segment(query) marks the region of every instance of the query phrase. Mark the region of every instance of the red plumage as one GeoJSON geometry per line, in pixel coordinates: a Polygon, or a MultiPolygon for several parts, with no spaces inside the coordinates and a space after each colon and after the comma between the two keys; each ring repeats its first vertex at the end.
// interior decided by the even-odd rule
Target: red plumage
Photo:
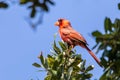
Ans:
{"type": "Polygon", "coordinates": [[[71,24],[68,20],[64,19],[60,19],[54,24],[57,26],[59,26],[59,33],[63,41],[67,43],[69,45],[73,47],[77,46],[78,45],[86,49],[89,53],[95,60],[100,66],[102,66],[99,60],[89,48],[87,47],[87,43],[83,36],[72,28],[71,24]]]}

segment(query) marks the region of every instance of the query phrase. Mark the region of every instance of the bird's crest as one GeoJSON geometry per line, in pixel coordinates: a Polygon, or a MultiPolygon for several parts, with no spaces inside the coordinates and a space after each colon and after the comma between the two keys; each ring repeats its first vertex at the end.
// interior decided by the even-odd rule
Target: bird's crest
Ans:
{"type": "Polygon", "coordinates": [[[58,21],[61,27],[62,26],[71,26],[70,21],[66,20],[68,19],[61,18],[59,19],[58,20],[58,21]]]}

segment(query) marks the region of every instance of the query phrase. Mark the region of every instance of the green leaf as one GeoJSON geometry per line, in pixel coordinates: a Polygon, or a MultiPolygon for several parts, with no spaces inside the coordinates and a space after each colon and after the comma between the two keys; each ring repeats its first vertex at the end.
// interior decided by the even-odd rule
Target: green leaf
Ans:
{"type": "Polygon", "coordinates": [[[83,75],[81,74],[76,74],[75,77],[71,77],[74,79],[71,80],[75,79],[73,80],[81,80],[81,79],[83,75]]]}
{"type": "Polygon", "coordinates": [[[88,74],[84,77],[88,78],[91,78],[93,75],[89,73],[90,74],[88,74]]]}
{"type": "Polygon", "coordinates": [[[56,53],[59,54],[61,53],[61,50],[56,46],[56,42],[54,40],[54,43],[53,48],[56,53]]]}
{"type": "Polygon", "coordinates": [[[73,70],[73,67],[70,67],[68,70],[68,80],[70,80],[73,70]]]}
{"type": "Polygon", "coordinates": [[[52,66],[55,61],[55,59],[50,55],[49,54],[47,59],[49,66],[52,66]]]}
{"type": "Polygon", "coordinates": [[[74,53],[76,52],[71,50],[69,53],[69,54],[73,54],[71,55],[76,54],[74,53]]]}
{"type": "Polygon", "coordinates": [[[48,68],[48,62],[46,58],[45,60],[44,66],[47,70],[48,68]]]}
{"type": "Polygon", "coordinates": [[[120,2],[118,5],[118,9],[120,10],[120,2]]]}
{"type": "Polygon", "coordinates": [[[28,0],[20,0],[20,4],[25,4],[30,1],[28,0]]]}
{"type": "Polygon", "coordinates": [[[91,65],[87,67],[86,72],[87,72],[94,69],[94,67],[95,66],[91,65]]]}
{"type": "Polygon", "coordinates": [[[96,48],[98,45],[98,43],[92,47],[92,50],[96,48]]]}
{"type": "Polygon", "coordinates": [[[77,54],[72,57],[75,57],[77,59],[83,60],[81,58],[81,54],[77,54]]]}
{"type": "Polygon", "coordinates": [[[66,47],[65,43],[59,41],[59,44],[63,51],[67,49],[67,45],[66,47]]]}
{"type": "Polygon", "coordinates": [[[82,60],[80,59],[75,59],[71,60],[74,61],[70,64],[71,68],[73,66],[78,66],[82,60]]]}
{"type": "Polygon", "coordinates": [[[8,8],[8,4],[3,2],[0,2],[0,8],[8,8]]]}
{"type": "Polygon", "coordinates": [[[46,0],[52,5],[56,4],[51,0],[46,0]]]}
{"type": "Polygon", "coordinates": [[[41,65],[37,63],[33,63],[32,65],[39,68],[40,66],[41,68],[41,65]]]}
{"type": "Polygon", "coordinates": [[[53,65],[52,69],[57,70],[58,66],[60,65],[57,60],[55,60],[53,65]],[[56,65],[57,65],[57,66],[56,67],[56,65]]]}
{"type": "Polygon", "coordinates": [[[115,29],[115,32],[118,32],[117,35],[120,31],[120,19],[115,19],[114,25],[115,29]]]}
{"type": "Polygon", "coordinates": [[[58,62],[59,65],[61,63],[64,62],[64,57],[62,53],[60,54],[56,57],[56,59],[58,62]]]}
{"type": "Polygon", "coordinates": [[[41,53],[39,57],[38,57],[40,60],[44,68],[47,69],[48,67],[48,63],[47,59],[43,57],[42,52],[41,53]]]}
{"type": "Polygon", "coordinates": [[[100,78],[99,80],[106,80],[106,74],[109,72],[107,71],[105,72],[104,73],[100,78]]]}
{"type": "Polygon", "coordinates": [[[84,60],[81,65],[80,67],[82,72],[86,71],[85,70],[85,66],[86,60],[84,60]]]}
{"type": "Polygon", "coordinates": [[[73,56],[71,57],[73,58],[69,59],[70,64],[69,65],[70,67],[75,66],[77,66],[81,63],[79,62],[82,62],[81,55],[79,54],[77,54],[73,56]]]}
{"type": "Polygon", "coordinates": [[[109,65],[105,64],[107,63],[106,58],[105,60],[104,55],[101,59],[102,66],[103,64],[105,68],[109,65]]]}
{"type": "Polygon", "coordinates": [[[49,75],[47,75],[44,80],[51,80],[51,76],[49,75]]]}
{"type": "Polygon", "coordinates": [[[107,33],[108,31],[112,31],[112,23],[109,17],[108,19],[106,16],[104,23],[105,32],[107,33]]]}
{"type": "Polygon", "coordinates": [[[43,3],[41,7],[44,11],[48,12],[49,10],[49,9],[46,3],[43,3]]]}
{"type": "Polygon", "coordinates": [[[93,33],[92,31],[92,35],[95,37],[97,37],[102,35],[102,33],[98,31],[94,31],[93,33]]]}
{"type": "Polygon", "coordinates": [[[55,70],[51,70],[50,68],[49,72],[54,76],[58,75],[57,74],[57,71],[55,70]]]}
{"type": "Polygon", "coordinates": [[[32,10],[30,17],[31,15],[31,18],[35,17],[36,11],[35,7],[33,7],[32,10]]]}
{"type": "Polygon", "coordinates": [[[98,50],[101,50],[106,48],[106,44],[105,43],[101,43],[98,48],[98,50]]]}
{"type": "Polygon", "coordinates": [[[38,57],[40,60],[42,64],[43,66],[45,62],[44,60],[44,56],[43,58],[42,51],[39,57],[38,57]]]}

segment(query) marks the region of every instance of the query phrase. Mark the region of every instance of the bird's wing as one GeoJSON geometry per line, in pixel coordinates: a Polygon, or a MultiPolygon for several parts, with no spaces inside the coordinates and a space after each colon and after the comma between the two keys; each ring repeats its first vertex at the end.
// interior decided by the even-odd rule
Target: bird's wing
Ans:
{"type": "Polygon", "coordinates": [[[83,42],[83,43],[87,44],[86,40],[84,38],[81,34],[74,30],[72,30],[69,34],[69,38],[72,40],[79,42],[83,42]]]}
{"type": "Polygon", "coordinates": [[[67,38],[73,41],[77,42],[81,42],[87,44],[87,43],[83,36],[72,28],[70,27],[66,27],[68,28],[63,28],[59,30],[62,37],[63,35],[65,39],[66,38],[67,38]]]}

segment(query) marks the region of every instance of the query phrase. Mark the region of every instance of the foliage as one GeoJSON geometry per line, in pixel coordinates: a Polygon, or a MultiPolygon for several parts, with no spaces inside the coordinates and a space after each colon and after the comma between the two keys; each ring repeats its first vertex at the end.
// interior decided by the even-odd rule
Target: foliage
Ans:
{"type": "Polygon", "coordinates": [[[120,19],[116,19],[113,24],[111,20],[109,19],[111,18],[105,18],[104,25],[105,34],[102,34],[102,33],[98,31],[94,31],[92,34],[96,39],[96,43],[97,43],[94,48],[97,47],[98,47],[98,51],[101,50],[103,51],[101,59],[101,63],[102,63],[105,69],[104,69],[105,71],[103,75],[101,76],[100,80],[119,80],[120,78],[120,19]]]}
{"type": "MultiPolygon", "coordinates": [[[[27,7],[27,8],[31,9],[31,15],[30,15],[32,19],[33,16],[34,18],[37,11],[37,8],[43,9],[41,10],[44,11],[48,12],[49,10],[49,4],[53,5],[56,4],[52,1],[54,0],[19,0],[19,4],[22,5],[26,5],[27,7]],[[27,4],[30,3],[29,5],[27,4]]],[[[0,8],[8,8],[8,7],[9,3],[8,5],[7,1],[3,1],[5,0],[1,1],[0,2],[0,8]]],[[[12,2],[12,1],[11,0],[11,2],[12,2]]]]}
{"type": "Polygon", "coordinates": [[[8,4],[7,4],[4,2],[0,2],[0,8],[8,8],[8,4]]]}
{"type": "Polygon", "coordinates": [[[48,53],[47,58],[43,57],[42,52],[39,57],[38,57],[41,63],[42,64],[37,63],[33,63],[34,66],[40,68],[41,70],[41,68],[46,70],[47,72],[47,77],[46,75],[45,80],[83,80],[90,79],[92,76],[92,74],[88,72],[91,71],[93,68],[93,66],[91,65],[86,68],[85,66],[86,60],[82,60],[81,56],[80,54],[76,54],[76,52],[72,50],[72,48],[67,46],[67,44],[62,42],[59,42],[60,49],[58,46],[57,46],[55,42],[54,41],[53,47],[53,51],[52,49],[51,54],[49,54],[48,53]]]}
{"type": "Polygon", "coordinates": [[[118,5],[118,9],[120,10],[120,2],[118,5]]]}
{"type": "Polygon", "coordinates": [[[25,6],[25,8],[30,10],[30,15],[29,16],[31,17],[30,18],[27,18],[28,19],[26,19],[29,24],[30,24],[33,29],[35,29],[38,25],[42,23],[42,20],[44,12],[49,12],[49,5],[54,5],[56,4],[52,1],[54,0],[20,0],[16,1],[16,0],[15,1],[11,0],[3,0],[1,1],[0,2],[0,9],[6,9],[10,7],[9,4],[9,2],[14,3],[19,3],[20,6],[25,6]],[[29,19],[32,18],[32,19],[33,20],[33,18],[34,18],[38,19],[36,22],[34,21],[31,21],[31,19],[29,19]],[[37,13],[39,16],[36,17],[37,13]],[[37,18],[38,17],[40,18],[37,18]]]}
{"type": "Polygon", "coordinates": [[[42,0],[44,1],[36,0],[20,0],[20,5],[26,5],[28,3],[33,3],[26,8],[32,9],[31,10],[31,15],[29,16],[34,17],[35,17],[35,16],[37,9],[38,8],[42,9],[44,11],[48,12],[49,10],[48,3],[52,5],[54,5],[54,2],[51,0],[42,0]]]}

